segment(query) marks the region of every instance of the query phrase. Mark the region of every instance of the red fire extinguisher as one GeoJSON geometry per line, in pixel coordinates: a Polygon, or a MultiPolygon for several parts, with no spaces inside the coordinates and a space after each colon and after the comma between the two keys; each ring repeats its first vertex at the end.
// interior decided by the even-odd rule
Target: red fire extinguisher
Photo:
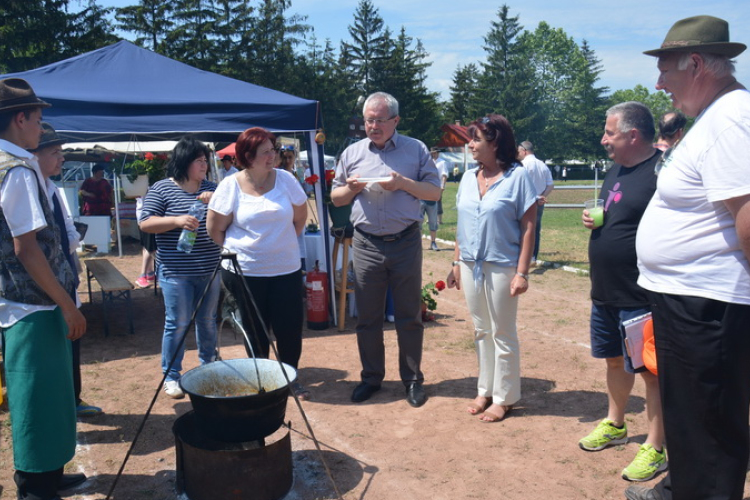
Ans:
{"type": "Polygon", "coordinates": [[[317,260],[314,269],[308,272],[306,276],[307,322],[308,328],[312,330],[324,330],[329,327],[328,316],[328,278],[326,273],[319,270],[319,264],[317,260]]]}

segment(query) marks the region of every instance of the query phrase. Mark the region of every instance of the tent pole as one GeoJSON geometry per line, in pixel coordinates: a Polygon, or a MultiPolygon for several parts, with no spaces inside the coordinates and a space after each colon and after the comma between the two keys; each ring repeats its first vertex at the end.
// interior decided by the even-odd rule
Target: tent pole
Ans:
{"type": "Polygon", "coordinates": [[[327,208],[324,201],[323,188],[325,181],[325,166],[323,149],[323,145],[318,145],[315,141],[316,130],[307,131],[308,158],[312,172],[319,176],[320,181],[314,184],[315,195],[320,231],[323,238],[325,253],[325,268],[328,278],[328,286],[330,302],[333,306],[331,313],[334,319],[338,317],[335,310],[336,304],[334,269],[335,263],[332,266],[331,257],[330,230],[328,222],[327,208]]]}
{"type": "MultiPolygon", "coordinates": [[[[121,185],[120,176],[114,168],[114,178],[115,200],[115,224],[117,240],[118,250],[118,255],[120,258],[123,257],[122,245],[122,239],[120,229],[120,218],[119,216],[121,199],[120,194],[120,189],[121,185]]],[[[124,168],[124,162],[127,155],[123,158],[123,165],[120,170],[121,174],[124,168]]]]}

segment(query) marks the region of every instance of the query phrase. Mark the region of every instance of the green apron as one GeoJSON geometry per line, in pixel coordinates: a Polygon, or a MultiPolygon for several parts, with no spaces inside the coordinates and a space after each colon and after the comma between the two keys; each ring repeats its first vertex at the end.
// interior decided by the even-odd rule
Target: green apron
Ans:
{"type": "Polygon", "coordinates": [[[51,311],[42,311],[31,314],[3,331],[7,394],[11,420],[15,469],[26,472],[46,472],[61,468],[74,457],[76,441],[76,417],[73,385],[71,343],[66,337],[68,329],[59,307],[51,311]]]}

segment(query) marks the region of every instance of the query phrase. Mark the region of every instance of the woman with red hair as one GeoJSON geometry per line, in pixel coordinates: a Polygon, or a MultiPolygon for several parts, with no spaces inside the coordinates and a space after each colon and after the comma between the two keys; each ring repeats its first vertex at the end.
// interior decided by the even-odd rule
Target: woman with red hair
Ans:
{"type": "MultiPolygon", "coordinates": [[[[207,225],[209,233],[217,244],[237,254],[241,275],[236,274],[231,262],[223,261],[222,280],[227,288],[238,300],[242,322],[251,342],[245,346],[249,356],[267,358],[269,354],[269,340],[264,330],[264,325],[275,335],[280,360],[296,369],[301,355],[303,316],[303,290],[299,248],[296,237],[303,231],[307,217],[306,196],[295,176],[285,170],[274,168],[277,150],[275,135],[264,129],[255,127],[241,133],[236,144],[236,160],[243,170],[224,179],[220,184],[209,206],[207,225]],[[244,283],[248,286],[260,314],[247,302],[242,300],[244,283]]],[[[293,388],[300,399],[309,399],[309,392],[297,383],[293,388]]]]}

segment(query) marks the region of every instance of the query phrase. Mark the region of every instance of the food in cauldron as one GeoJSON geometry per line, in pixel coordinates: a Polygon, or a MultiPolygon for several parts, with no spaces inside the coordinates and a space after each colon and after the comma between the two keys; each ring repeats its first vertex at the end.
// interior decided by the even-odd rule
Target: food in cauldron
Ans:
{"type": "Polygon", "coordinates": [[[297,378],[296,370],[292,367],[274,360],[262,359],[234,359],[209,363],[190,370],[183,375],[180,381],[181,388],[188,394],[196,414],[196,420],[199,426],[206,434],[215,439],[226,442],[252,441],[262,438],[276,431],[283,424],[287,400],[290,390],[284,371],[292,384],[297,378]],[[258,373],[261,377],[258,385],[258,373]]]}

